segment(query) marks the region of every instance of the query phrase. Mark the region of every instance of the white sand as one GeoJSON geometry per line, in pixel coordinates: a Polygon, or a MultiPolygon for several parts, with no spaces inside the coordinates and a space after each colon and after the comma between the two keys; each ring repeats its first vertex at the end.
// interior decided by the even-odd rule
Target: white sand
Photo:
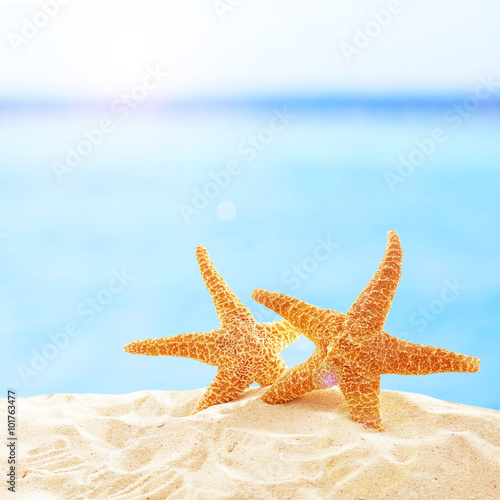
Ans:
{"type": "Polygon", "coordinates": [[[270,406],[257,399],[264,389],[252,388],[236,401],[210,408],[194,416],[188,416],[204,389],[182,392],[146,391],[123,395],[49,395],[18,399],[19,437],[19,455],[18,493],[0,492],[0,498],[45,499],[315,499],[331,498],[362,499],[380,498],[411,499],[500,499],[500,412],[442,401],[416,394],[383,391],[383,417],[385,432],[371,432],[349,419],[346,406],[338,389],[316,392],[286,404],[270,406]]]}

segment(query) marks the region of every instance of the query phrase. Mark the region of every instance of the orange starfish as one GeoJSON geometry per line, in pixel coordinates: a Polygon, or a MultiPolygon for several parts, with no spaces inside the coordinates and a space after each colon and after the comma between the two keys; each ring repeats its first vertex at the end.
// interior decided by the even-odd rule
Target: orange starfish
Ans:
{"type": "Polygon", "coordinates": [[[308,338],[315,343],[317,349],[309,359],[282,375],[262,397],[265,402],[273,404],[289,401],[313,390],[325,388],[338,383],[348,405],[352,419],[376,430],[383,430],[380,411],[380,374],[420,375],[443,372],[475,372],[479,370],[480,359],[439,348],[411,343],[394,337],[383,331],[383,327],[398,286],[401,274],[402,252],[400,241],[396,231],[389,231],[387,249],[376,273],[351,307],[346,315],[332,310],[319,308],[283,294],[256,289],[251,297],[279,314],[294,326],[301,329],[308,338]]]}
{"type": "Polygon", "coordinates": [[[216,270],[205,248],[200,245],[195,251],[202,276],[214,303],[221,328],[203,333],[182,334],[165,338],[140,340],[128,344],[123,348],[128,353],[154,356],[165,355],[191,358],[212,365],[218,366],[218,372],[194,410],[193,414],[214,405],[227,402],[236,398],[255,381],[262,386],[271,385],[287,368],[279,353],[302,333],[285,321],[258,324],[247,307],[245,307],[216,270]]]}

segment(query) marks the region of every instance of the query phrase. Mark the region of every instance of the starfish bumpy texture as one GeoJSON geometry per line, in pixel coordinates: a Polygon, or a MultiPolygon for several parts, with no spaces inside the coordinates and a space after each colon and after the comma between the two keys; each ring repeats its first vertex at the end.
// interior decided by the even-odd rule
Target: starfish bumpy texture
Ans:
{"type": "Polygon", "coordinates": [[[203,279],[213,300],[221,328],[203,333],[182,334],[164,338],[140,340],[128,344],[123,348],[128,353],[154,356],[163,355],[191,358],[218,367],[218,372],[194,410],[193,414],[214,405],[227,402],[236,398],[255,381],[262,386],[271,385],[278,377],[286,371],[286,365],[279,353],[288,345],[295,341],[301,333],[285,321],[258,324],[247,307],[245,307],[216,270],[205,248],[200,245],[195,252],[203,279]]]}
{"type": "Polygon", "coordinates": [[[265,402],[273,404],[289,401],[314,390],[333,386],[338,383],[347,403],[352,419],[378,431],[383,430],[380,409],[380,383],[382,374],[421,375],[444,372],[475,372],[479,370],[479,359],[432,346],[419,345],[396,338],[383,331],[383,327],[398,286],[401,275],[402,251],[399,237],[395,231],[389,231],[387,249],[376,273],[345,315],[329,309],[323,309],[282,294],[256,289],[252,296],[258,302],[273,310],[301,330],[318,347],[310,358],[282,375],[262,397],[265,402]]]}

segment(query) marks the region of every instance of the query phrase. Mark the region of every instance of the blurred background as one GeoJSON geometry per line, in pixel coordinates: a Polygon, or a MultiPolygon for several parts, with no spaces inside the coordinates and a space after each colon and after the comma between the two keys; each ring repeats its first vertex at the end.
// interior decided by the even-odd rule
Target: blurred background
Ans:
{"type": "MultiPolygon", "coordinates": [[[[382,388],[420,393],[459,403],[500,409],[499,333],[500,155],[500,4],[491,0],[462,5],[449,1],[364,1],[226,0],[139,1],[0,2],[0,315],[2,379],[21,396],[60,392],[124,393],[146,389],[182,390],[208,386],[217,369],[189,359],[126,355],[122,346],[132,340],[216,329],[217,316],[196,265],[195,247],[203,243],[223,277],[260,321],[272,321],[277,317],[250,299],[254,287],[284,292],[323,307],[346,312],[375,271],[385,249],[387,230],[397,229],[404,249],[403,275],[385,330],[401,338],[481,357],[481,371],[476,374],[440,374],[422,377],[383,376],[382,388]]],[[[303,336],[282,354],[290,367],[306,359],[315,349],[303,336]]]]}

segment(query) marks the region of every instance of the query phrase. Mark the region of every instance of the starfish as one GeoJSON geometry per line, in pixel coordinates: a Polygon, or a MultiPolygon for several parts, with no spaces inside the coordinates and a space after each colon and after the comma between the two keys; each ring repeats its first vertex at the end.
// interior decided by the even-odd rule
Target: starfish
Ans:
{"type": "Polygon", "coordinates": [[[182,334],[163,338],[140,340],[126,344],[123,349],[128,353],[155,356],[164,355],[191,358],[218,367],[217,374],[198,403],[192,414],[196,413],[213,405],[224,403],[236,398],[255,381],[262,386],[271,385],[287,368],[280,355],[282,350],[297,339],[301,332],[290,325],[288,321],[258,323],[248,309],[233,292],[216,270],[204,246],[197,246],[196,253],[199,267],[206,286],[213,300],[221,328],[202,333],[182,334]]]}
{"type": "Polygon", "coordinates": [[[381,374],[420,375],[444,372],[475,372],[479,370],[479,359],[432,346],[425,346],[398,339],[382,330],[398,286],[401,274],[402,252],[400,241],[396,231],[389,231],[387,249],[376,273],[345,315],[330,309],[323,309],[282,294],[256,289],[252,296],[258,302],[273,310],[301,330],[318,347],[310,358],[282,375],[262,396],[263,401],[272,404],[286,402],[318,389],[326,388],[338,384],[346,400],[352,419],[378,431],[383,430],[380,409],[381,374]]]}

